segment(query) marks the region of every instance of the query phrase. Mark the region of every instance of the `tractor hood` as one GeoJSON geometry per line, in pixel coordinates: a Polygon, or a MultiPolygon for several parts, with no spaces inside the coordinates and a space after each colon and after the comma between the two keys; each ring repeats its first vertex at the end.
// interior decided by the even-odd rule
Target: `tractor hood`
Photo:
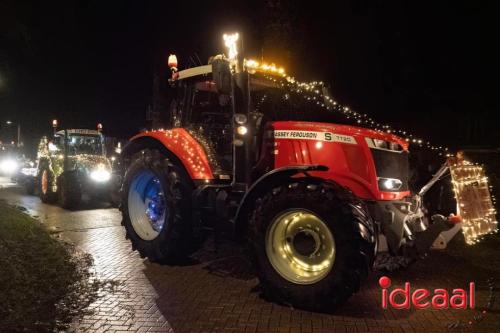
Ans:
{"type": "Polygon", "coordinates": [[[269,122],[266,129],[266,138],[263,143],[260,165],[270,165],[273,170],[283,167],[301,165],[323,165],[328,167],[328,171],[321,172],[317,171],[310,173],[319,177],[333,180],[351,190],[360,198],[370,200],[401,200],[410,194],[408,184],[409,167],[408,152],[408,142],[402,138],[392,134],[359,127],[328,123],[292,121],[269,122]]]}

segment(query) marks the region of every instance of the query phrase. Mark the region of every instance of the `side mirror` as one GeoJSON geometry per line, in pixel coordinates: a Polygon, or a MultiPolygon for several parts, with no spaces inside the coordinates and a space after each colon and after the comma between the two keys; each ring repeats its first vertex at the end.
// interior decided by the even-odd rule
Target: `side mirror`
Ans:
{"type": "Polygon", "coordinates": [[[218,93],[223,94],[227,94],[227,95],[231,94],[232,85],[231,80],[231,73],[230,66],[228,61],[223,59],[214,59],[211,64],[212,64],[212,74],[213,80],[216,86],[218,93]]]}

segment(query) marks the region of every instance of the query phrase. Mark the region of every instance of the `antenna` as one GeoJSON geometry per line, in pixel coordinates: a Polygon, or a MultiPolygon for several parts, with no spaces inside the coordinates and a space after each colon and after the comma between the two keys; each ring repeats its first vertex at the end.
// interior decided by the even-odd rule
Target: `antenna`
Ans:
{"type": "Polygon", "coordinates": [[[200,66],[204,65],[203,64],[200,59],[197,53],[195,52],[194,54],[196,57],[198,61],[200,66]]]}
{"type": "Polygon", "coordinates": [[[196,64],[192,56],[189,56],[190,62],[192,65],[192,67],[196,67],[196,64]]]}

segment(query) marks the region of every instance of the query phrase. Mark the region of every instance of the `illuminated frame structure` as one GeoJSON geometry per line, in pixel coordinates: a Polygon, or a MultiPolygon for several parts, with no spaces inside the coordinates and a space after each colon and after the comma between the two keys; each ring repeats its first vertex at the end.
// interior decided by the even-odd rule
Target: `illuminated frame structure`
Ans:
{"type": "Polygon", "coordinates": [[[449,166],[452,179],[453,189],[456,197],[457,205],[457,212],[462,218],[462,230],[467,244],[475,244],[481,236],[496,231],[497,229],[496,211],[494,207],[490,193],[489,183],[482,166],[466,161],[461,161],[449,166]]]}

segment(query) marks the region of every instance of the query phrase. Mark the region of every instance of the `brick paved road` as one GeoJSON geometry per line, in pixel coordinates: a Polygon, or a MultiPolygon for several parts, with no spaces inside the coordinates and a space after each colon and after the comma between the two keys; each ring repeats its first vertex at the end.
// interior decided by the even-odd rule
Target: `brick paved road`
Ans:
{"type": "MultiPolygon", "coordinates": [[[[39,216],[43,223],[61,230],[62,237],[75,243],[82,249],[93,255],[98,276],[103,279],[110,279],[121,282],[115,291],[103,291],[100,299],[91,306],[92,314],[86,315],[74,325],[73,330],[80,332],[255,332],[485,332],[500,332],[500,307],[495,304],[495,310],[485,315],[484,320],[469,327],[468,321],[480,312],[468,310],[381,310],[380,305],[380,290],[376,282],[382,274],[377,272],[372,273],[362,290],[349,300],[347,304],[333,314],[313,313],[294,309],[269,302],[261,298],[258,289],[258,284],[245,257],[237,247],[227,242],[219,246],[217,252],[211,239],[194,257],[193,262],[182,266],[161,266],[140,258],[125,239],[118,210],[102,208],[72,212],[39,203],[37,198],[24,196],[21,190],[15,187],[8,186],[0,191],[0,197],[12,203],[25,206],[31,214],[39,216]],[[454,329],[447,326],[459,320],[464,325],[454,329]]],[[[469,281],[477,281],[477,302],[480,307],[485,305],[488,292],[484,281],[489,277],[496,277],[500,284],[500,257],[496,251],[486,253],[476,250],[464,259],[462,246],[457,245],[449,251],[433,253],[430,257],[415,264],[406,270],[388,274],[393,280],[393,285],[401,285],[406,281],[411,281],[414,288],[464,288],[469,281]]]]}

